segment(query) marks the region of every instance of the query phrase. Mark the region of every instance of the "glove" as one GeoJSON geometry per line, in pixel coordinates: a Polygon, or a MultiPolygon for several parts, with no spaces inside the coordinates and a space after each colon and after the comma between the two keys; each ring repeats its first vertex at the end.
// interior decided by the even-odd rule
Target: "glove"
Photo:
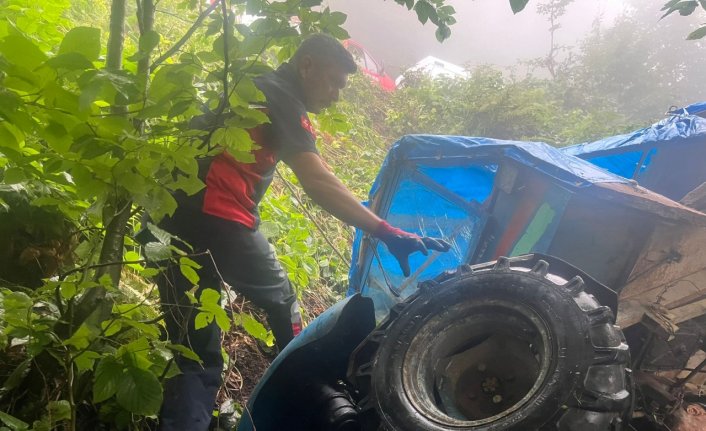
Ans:
{"type": "Polygon", "coordinates": [[[392,226],[385,221],[381,221],[375,230],[372,235],[384,242],[390,252],[398,261],[405,277],[410,276],[410,268],[408,258],[410,254],[419,251],[428,256],[428,249],[444,252],[448,251],[452,245],[442,239],[427,237],[421,237],[392,226]]]}

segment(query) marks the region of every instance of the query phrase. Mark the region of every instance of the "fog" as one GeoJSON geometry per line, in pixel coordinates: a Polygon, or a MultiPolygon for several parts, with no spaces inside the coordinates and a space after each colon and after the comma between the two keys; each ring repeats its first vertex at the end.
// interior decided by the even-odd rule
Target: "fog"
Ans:
{"type": "MultiPolygon", "coordinates": [[[[348,19],[345,26],[352,38],[363,44],[376,59],[383,62],[389,74],[394,76],[423,58],[430,55],[464,66],[491,64],[506,67],[521,61],[547,55],[550,44],[549,25],[545,16],[537,15],[536,8],[540,1],[531,0],[526,9],[517,15],[513,14],[508,0],[450,0],[446,2],[455,8],[457,23],[452,26],[452,37],[443,43],[437,42],[434,33],[436,28],[429,22],[423,26],[417,19],[416,14],[391,0],[328,0],[329,8],[347,13],[348,19]]],[[[621,11],[627,7],[625,0],[578,0],[570,4],[560,22],[562,27],[556,34],[559,44],[573,46],[590,30],[595,20],[600,17],[604,25],[609,25],[621,11]]],[[[660,7],[664,2],[652,0],[642,2],[655,9],[655,23],[658,19],[660,7]]]]}

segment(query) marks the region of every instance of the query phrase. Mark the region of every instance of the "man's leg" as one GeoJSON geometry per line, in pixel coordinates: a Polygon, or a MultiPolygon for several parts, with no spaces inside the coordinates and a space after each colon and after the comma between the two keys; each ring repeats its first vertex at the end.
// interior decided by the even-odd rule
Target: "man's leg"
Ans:
{"type": "Polygon", "coordinates": [[[230,225],[228,230],[231,241],[219,241],[212,253],[218,269],[224,280],[254,304],[265,311],[279,350],[283,349],[302,329],[302,323],[298,301],[287,276],[277,259],[273,248],[262,234],[239,224],[226,222],[230,225]]]}
{"type": "MultiPolygon", "coordinates": [[[[239,291],[257,306],[264,309],[280,350],[301,330],[301,319],[298,302],[285,273],[276,258],[273,249],[262,234],[237,223],[200,213],[177,210],[173,217],[164,221],[160,226],[192,245],[198,254],[208,250],[209,254],[192,257],[203,267],[199,272],[201,286],[215,288],[221,279],[239,291]]],[[[193,287],[180,272],[177,264],[159,279],[161,301],[167,314],[165,318],[170,339],[174,343],[183,344],[195,351],[203,362],[203,366],[182,357],[177,362],[184,373],[166,382],[163,406],[160,415],[160,426],[162,430],[187,429],[197,431],[208,425],[218,389],[221,383],[222,358],[220,352],[220,332],[215,322],[205,328],[194,330],[193,321],[196,311],[183,293],[193,287]],[[184,420],[194,424],[186,428],[184,420]]]]}
{"type": "MultiPolygon", "coordinates": [[[[220,342],[220,331],[215,321],[200,330],[194,328],[194,319],[198,311],[188,300],[184,292],[192,287],[190,282],[181,274],[178,265],[172,265],[159,277],[158,285],[169,338],[172,343],[181,344],[193,350],[199,356],[202,364],[177,354],[174,359],[182,373],[165,381],[163,403],[160,413],[160,430],[165,431],[187,430],[192,431],[206,430],[210,424],[218,390],[221,384],[221,376],[223,365],[220,342]]],[[[218,289],[218,284],[214,281],[209,283],[208,278],[202,278],[201,286],[218,289]]]]}

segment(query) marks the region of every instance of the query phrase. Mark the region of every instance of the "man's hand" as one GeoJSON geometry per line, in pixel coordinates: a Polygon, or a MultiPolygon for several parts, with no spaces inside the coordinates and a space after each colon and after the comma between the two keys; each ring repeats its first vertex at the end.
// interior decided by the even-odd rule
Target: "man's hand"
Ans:
{"type": "Polygon", "coordinates": [[[426,255],[428,254],[428,249],[444,252],[448,251],[451,247],[449,243],[440,238],[423,237],[401,230],[390,225],[382,220],[372,235],[378,238],[385,243],[389,251],[398,261],[405,277],[410,276],[410,268],[408,258],[410,254],[419,251],[426,255]]]}

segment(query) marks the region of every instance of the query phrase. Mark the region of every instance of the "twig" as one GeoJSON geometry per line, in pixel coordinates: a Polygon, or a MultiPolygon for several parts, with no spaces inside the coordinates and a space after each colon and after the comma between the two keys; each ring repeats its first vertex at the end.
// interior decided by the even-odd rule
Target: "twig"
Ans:
{"type": "Polygon", "coordinates": [[[135,264],[146,263],[147,261],[145,258],[140,260],[130,261],[120,261],[108,262],[84,266],[72,269],[64,273],[59,276],[59,280],[62,281],[69,275],[80,271],[98,268],[116,265],[135,264]]]}
{"type": "Polygon", "coordinates": [[[182,38],[178,41],[168,50],[153,62],[150,69],[153,70],[176,52],[186,43],[203,21],[223,0],[215,0],[208,8],[202,12],[191,27],[187,31],[182,38]]]}
{"type": "Polygon", "coordinates": [[[229,55],[229,40],[230,32],[228,31],[230,28],[227,0],[222,0],[221,2],[223,18],[223,45],[224,57],[223,86],[223,98],[221,102],[226,108],[229,102],[228,93],[228,77],[230,64],[229,55]]]}
{"type": "Polygon", "coordinates": [[[313,216],[310,212],[303,204],[297,195],[291,183],[283,177],[278,168],[276,168],[276,175],[280,178],[302,210],[306,214],[317,229],[321,232],[324,239],[338,256],[343,263],[348,261],[336,247],[328,237],[323,227],[315,220],[313,216]]]}

